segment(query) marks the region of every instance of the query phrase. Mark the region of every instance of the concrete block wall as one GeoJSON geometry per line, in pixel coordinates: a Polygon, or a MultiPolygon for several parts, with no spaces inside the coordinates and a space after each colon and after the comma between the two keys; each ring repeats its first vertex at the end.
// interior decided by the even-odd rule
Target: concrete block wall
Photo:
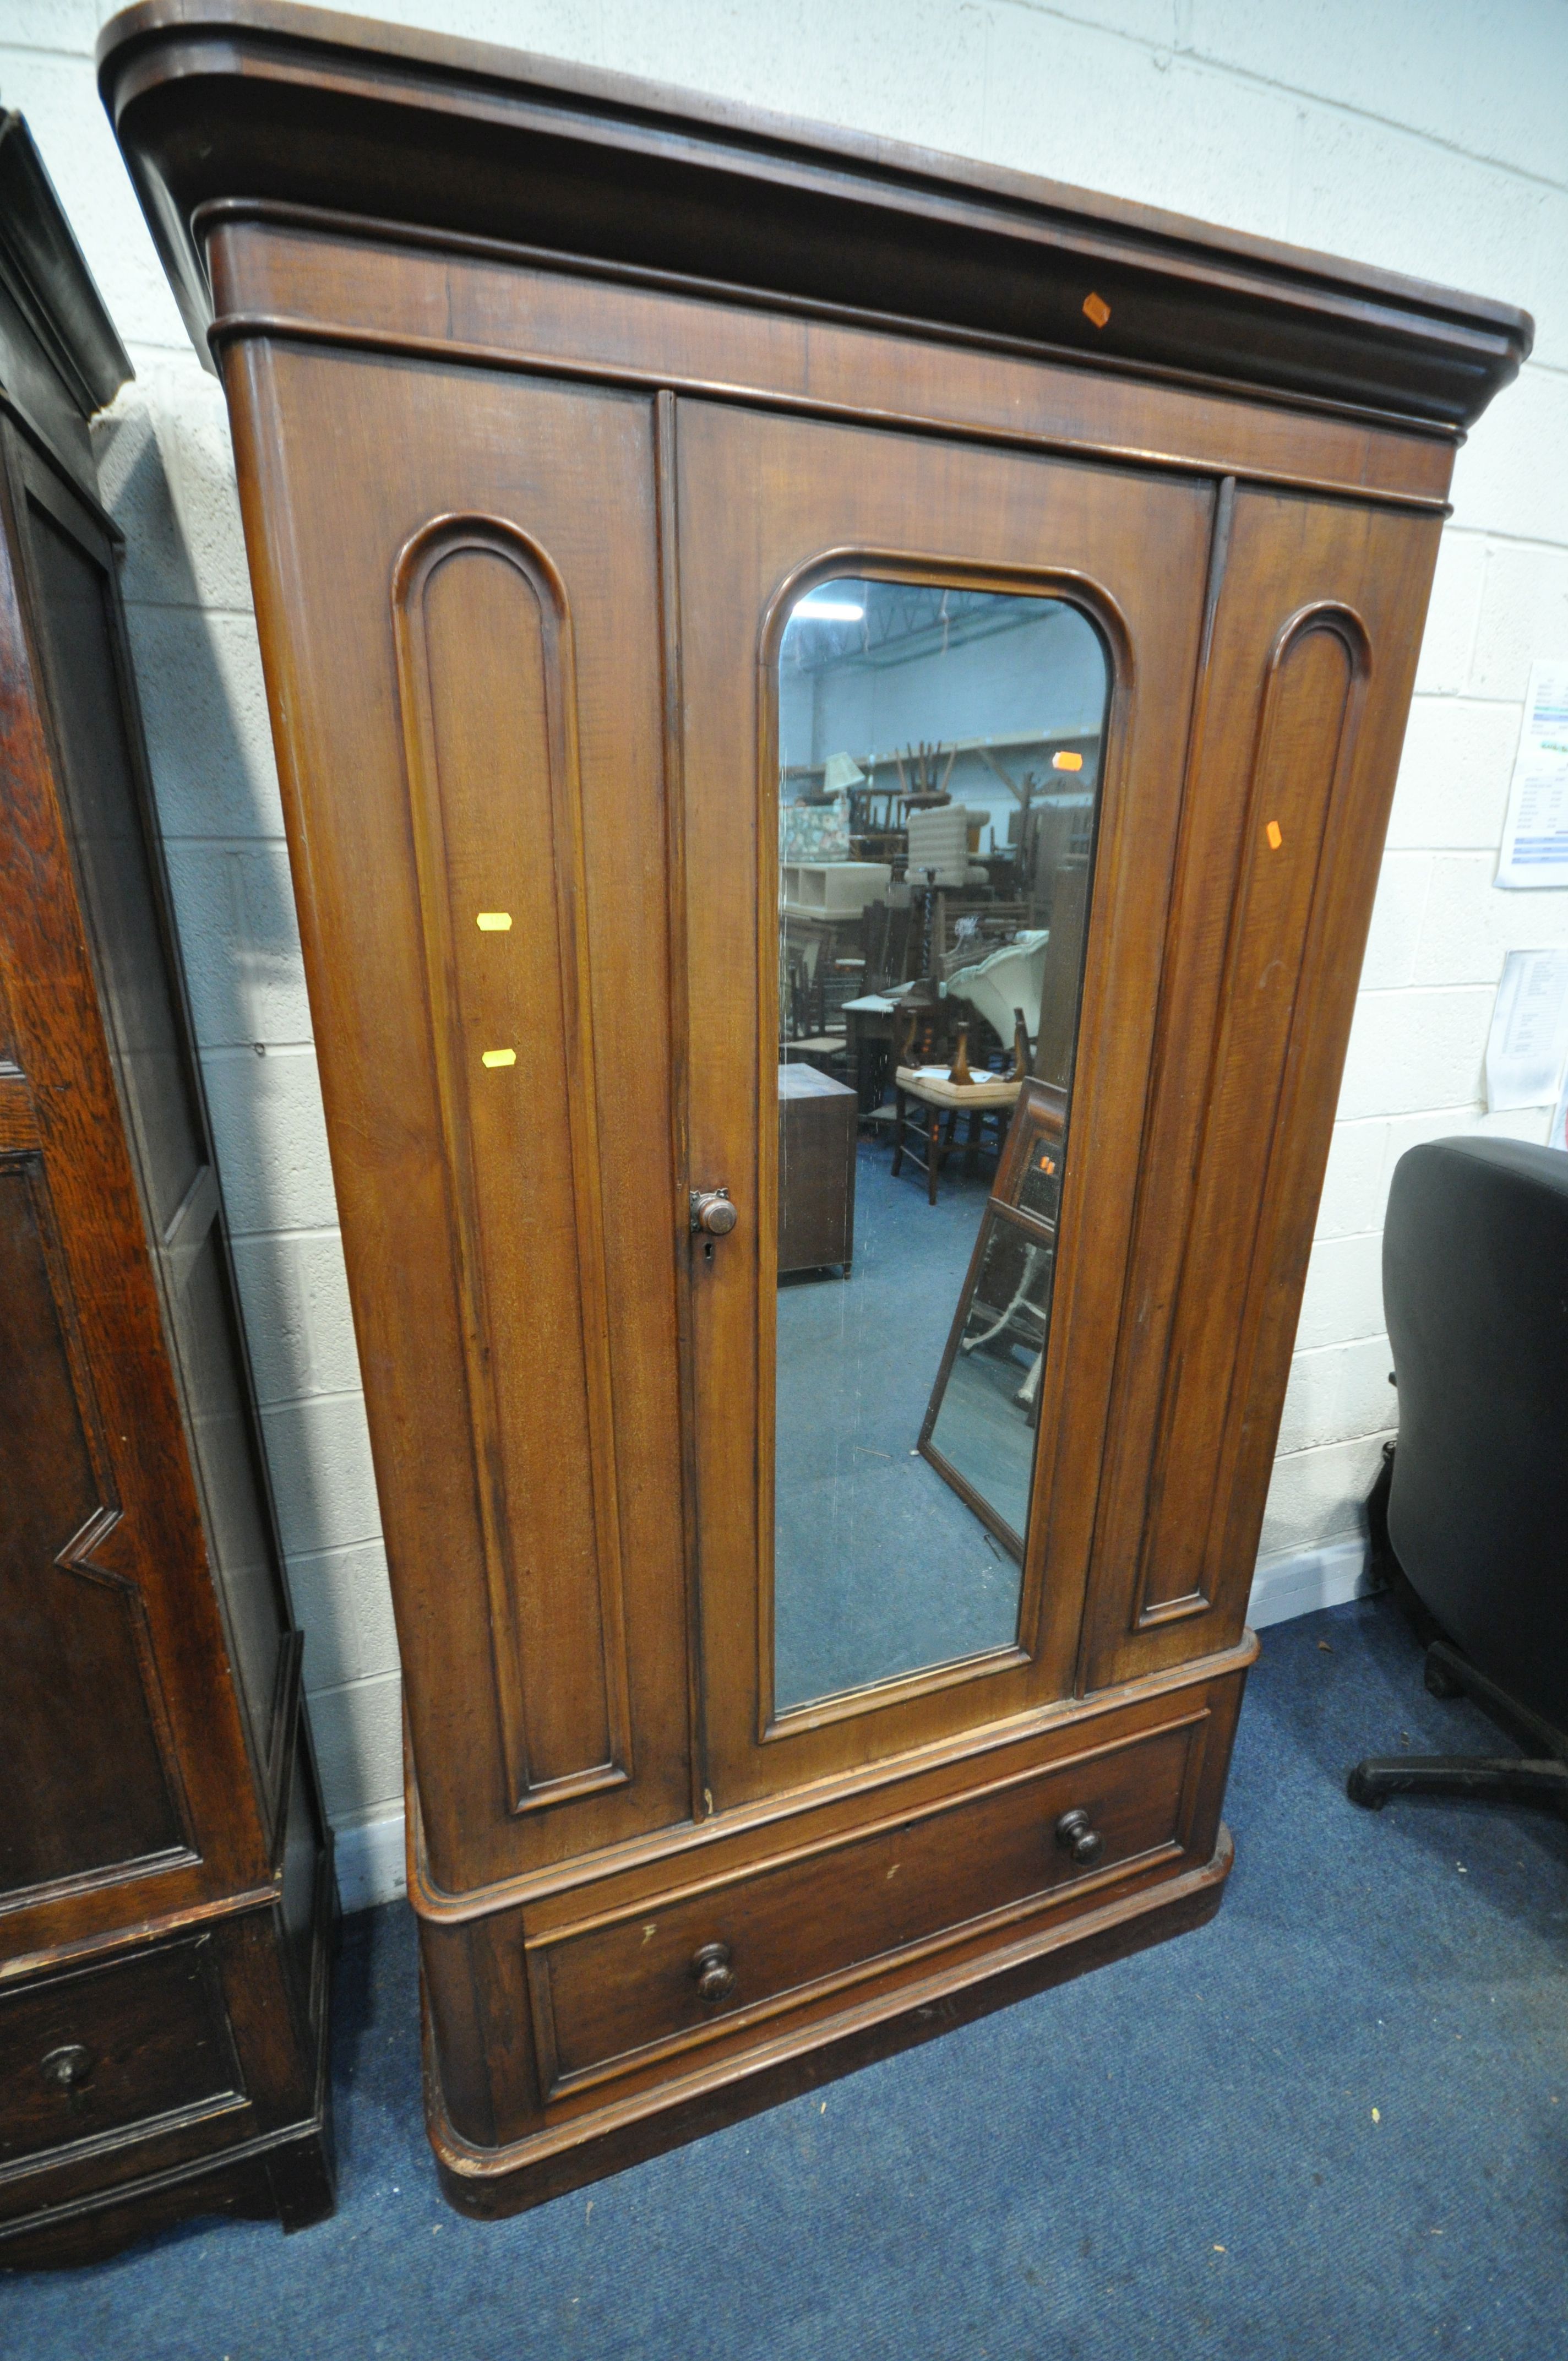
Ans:
{"type": "MultiPolygon", "coordinates": [[[[1349,1058],[1265,1532],[1255,1613],[1266,1619],[1345,1594],[1361,1568],[1359,1504],[1394,1419],[1379,1291],[1378,1230],[1393,1163],[1417,1139],[1479,1127],[1543,1137],[1547,1111],[1491,1119],[1482,1110],[1482,1051],[1505,950],[1568,943],[1568,893],[1497,894],[1491,885],[1530,658],[1568,654],[1568,12],[1552,0],[366,0],[385,15],[639,73],[1043,173],[1525,303],[1540,324],[1536,357],[1461,453],[1349,1058]]],[[[389,1889],[396,1875],[398,1667],[222,401],[189,348],[97,100],[91,59],[99,0],[0,0],[0,97],[26,113],[139,374],[98,431],[104,499],[128,535],[126,584],[147,726],[296,1599],[307,1633],[307,1684],[351,1900],[389,1889]]]]}

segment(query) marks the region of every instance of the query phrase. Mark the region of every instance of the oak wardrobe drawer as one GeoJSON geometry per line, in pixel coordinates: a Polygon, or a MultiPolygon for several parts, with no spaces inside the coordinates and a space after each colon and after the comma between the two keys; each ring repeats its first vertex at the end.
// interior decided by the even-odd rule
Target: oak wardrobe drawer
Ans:
{"type": "Polygon", "coordinates": [[[0,1996],[0,2085],[9,2093],[0,2147],[0,2172],[68,2146],[193,2113],[206,2114],[245,2103],[243,2085],[207,1938],[197,1937],[0,1996]]]}
{"type": "Polygon", "coordinates": [[[805,1846],[771,1869],[750,1867],[529,1943],[529,1968],[545,2087],[555,2092],[658,2045],[699,2040],[711,2029],[768,2013],[806,1988],[855,1977],[893,1955],[938,1949],[980,1925],[1026,1913],[1066,1890],[1104,1883],[1112,1873],[1182,1859],[1209,1714],[1202,1712],[1114,1747],[1016,1773],[979,1793],[927,1804],[876,1828],[805,1846]]]}

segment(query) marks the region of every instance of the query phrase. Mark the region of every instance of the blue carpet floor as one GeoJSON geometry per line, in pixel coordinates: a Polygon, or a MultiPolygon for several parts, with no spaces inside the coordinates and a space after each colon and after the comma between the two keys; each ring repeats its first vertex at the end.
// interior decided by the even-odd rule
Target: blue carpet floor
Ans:
{"type": "Polygon", "coordinates": [[[338,1975],[336,2050],[342,2208],[334,2220],[288,2241],[263,2224],[190,2225],[93,2270],[0,2282],[0,2351],[33,2361],[1057,2361],[1464,2356],[1542,2361],[1568,2353],[1568,1828],[1547,1815],[1408,1801],[1370,1817],[1344,1801],[1343,1771],[1362,1752],[1490,1745],[1496,1733],[1471,1708],[1426,1697],[1418,1652],[1388,1603],[1372,1600],[1269,1631],[1247,1697],[1228,1807],[1239,1860],[1214,1924],[551,2206],[495,2226],[460,2222],[437,2196],[420,2123],[411,1924],[400,1905],[350,1921],[338,1975]]]}

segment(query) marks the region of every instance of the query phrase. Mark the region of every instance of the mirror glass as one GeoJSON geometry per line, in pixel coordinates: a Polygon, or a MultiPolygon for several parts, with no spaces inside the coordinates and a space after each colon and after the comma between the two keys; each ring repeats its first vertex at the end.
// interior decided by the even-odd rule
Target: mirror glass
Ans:
{"type": "Polygon", "coordinates": [[[849,577],[819,584],[795,599],[781,643],[778,675],[778,1171],[774,1612],[774,1712],[1014,1645],[1037,1438],[1110,675],[1102,637],[1081,610],[1058,598],[849,577]]]}

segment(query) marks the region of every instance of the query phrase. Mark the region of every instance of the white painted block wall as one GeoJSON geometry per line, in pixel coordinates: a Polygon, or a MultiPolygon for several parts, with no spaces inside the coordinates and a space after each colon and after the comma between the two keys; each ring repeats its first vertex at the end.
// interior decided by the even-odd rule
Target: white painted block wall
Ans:
{"type": "MultiPolygon", "coordinates": [[[[1568,894],[1498,895],[1491,884],[1530,660],[1568,653],[1568,16],[1563,0],[383,0],[384,15],[645,75],[1047,174],[1527,304],[1540,324],[1536,357],[1461,453],[1355,1022],[1265,1531],[1255,1612],[1262,1620],[1345,1595],[1361,1568],[1359,1507],[1393,1416],[1379,1289],[1379,1226],[1393,1162],[1415,1140],[1482,1126],[1543,1137],[1545,1113],[1492,1120],[1482,1113],[1483,1044],[1505,950],[1568,943],[1568,894]]],[[[189,348],[97,100],[90,53],[104,8],[93,0],[0,0],[0,97],[25,112],[138,372],[97,437],[104,500],[128,536],[126,584],[147,726],[297,1606],[307,1632],[306,1682],[350,1903],[391,1889],[398,1874],[398,1665],[222,401],[189,348]]]]}

